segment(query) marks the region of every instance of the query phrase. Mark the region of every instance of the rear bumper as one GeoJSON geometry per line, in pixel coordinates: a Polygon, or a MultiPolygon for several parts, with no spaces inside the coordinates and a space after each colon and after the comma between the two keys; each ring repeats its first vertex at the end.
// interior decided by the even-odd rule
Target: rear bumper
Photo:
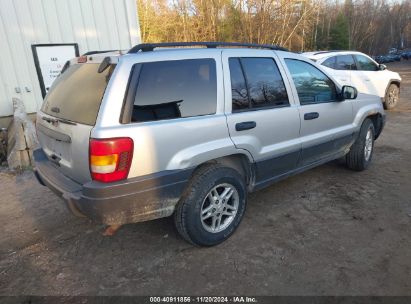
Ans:
{"type": "Polygon", "coordinates": [[[193,169],[167,171],[129,179],[123,181],[111,183],[103,183],[92,181],[82,185],[68,178],[59,171],[55,164],[49,161],[42,150],[34,150],[35,166],[34,173],[38,180],[41,184],[48,187],[65,201],[68,208],[74,215],[81,216],[85,216],[95,221],[111,225],[145,221],[168,216],[172,214],[177,203],[192,173],[193,169]]]}

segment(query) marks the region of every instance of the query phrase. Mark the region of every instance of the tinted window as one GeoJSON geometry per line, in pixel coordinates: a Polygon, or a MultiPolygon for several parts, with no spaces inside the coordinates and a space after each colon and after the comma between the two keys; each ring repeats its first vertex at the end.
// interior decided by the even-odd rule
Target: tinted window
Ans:
{"type": "Polygon", "coordinates": [[[134,122],[139,122],[187,117],[211,114],[216,113],[216,74],[215,61],[212,59],[194,59],[190,60],[165,61],[146,63],[142,64],[135,96],[131,121],[134,122]]]}
{"type": "Polygon", "coordinates": [[[277,106],[288,105],[288,98],[283,80],[276,64],[272,58],[242,58],[241,61],[243,65],[251,102],[253,108],[256,108],[270,106],[277,106]]]}
{"type": "Polygon", "coordinates": [[[331,79],[330,79],[322,72],[309,63],[303,61],[291,59],[286,59],[285,61],[293,79],[299,98],[301,105],[316,103],[327,102],[336,100],[336,90],[335,85],[331,79]]]}
{"type": "Polygon", "coordinates": [[[232,112],[236,111],[249,108],[249,99],[248,92],[244,76],[240,62],[239,58],[230,58],[229,63],[231,83],[232,97],[232,112]]]}
{"type": "Polygon", "coordinates": [[[352,55],[339,55],[341,56],[336,56],[336,64],[335,69],[340,70],[356,70],[356,66],[353,58],[352,55]]]}
{"type": "Polygon", "coordinates": [[[94,125],[96,121],[97,116],[104,92],[111,75],[116,66],[112,65],[101,73],[96,72],[100,64],[88,64],[78,64],[72,65],[54,81],[46,97],[42,107],[42,111],[50,115],[83,124],[94,125]]]}
{"type": "Polygon", "coordinates": [[[357,59],[358,70],[373,71],[374,71],[378,70],[378,66],[370,59],[364,56],[360,55],[355,55],[356,61],[357,59]]]}
{"type": "Polygon", "coordinates": [[[335,61],[336,57],[334,56],[335,57],[331,57],[325,60],[322,64],[322,65],[327,67],[332,68],[334,69],[335,67],[335,61]]]}
{"type": "Polygon", "coordinates": [[[284,83],[278,68],[273,59],[269,58],[230,58],[230,72],[232,81],[233,101],[233,111],[240,110],[246,108],[257,108],[281,106],[289,105],[288,98],[284,83]]]}

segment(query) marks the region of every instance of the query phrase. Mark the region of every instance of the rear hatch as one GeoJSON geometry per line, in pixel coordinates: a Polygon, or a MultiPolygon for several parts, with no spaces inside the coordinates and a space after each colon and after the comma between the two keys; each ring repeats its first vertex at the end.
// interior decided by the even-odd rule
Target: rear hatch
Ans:
{"type": "Polygon", "coordinates": [[[84,183],[91,180],[89,168],[89,145],[90,133],[95,124],[102,99],[110,77],[115,67],[113,64],[107,65],[103,72],[98,73],[101,62],[91,61],[93,62],[71,64],[54,82],[45,99],[42,109],[38,112],[36,124],[37,134],[42,148],[48,158],[60,172],[78,183],[84,183]]]}

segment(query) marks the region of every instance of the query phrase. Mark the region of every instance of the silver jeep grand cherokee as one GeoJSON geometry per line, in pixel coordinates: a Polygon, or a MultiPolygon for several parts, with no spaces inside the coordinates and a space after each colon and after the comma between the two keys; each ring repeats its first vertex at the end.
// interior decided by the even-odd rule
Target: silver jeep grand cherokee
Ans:
{"type": "Polygon", "coordinates": [[[341,86],[318,65],[304,57],[275,46],[232,43],[165,43],[136,45],[125,55],[115,52],[93,52],[72,60],[52,86],[37,117],[37,132],[42,149],[35,151],[36,168],[35,173],[39,181],[63,198],[71,212],[110,225],[117,225],[154,219],[174,215],[176,227],[184,239],[194,244],[205,246],[216,245],[229,237],[239,224],[245,212],[247,193],[266,187],[279,180],[338,158],[344,158],[348,167],[358,171],[366,169],[371,162],[374,142],[384,127],[385,115],[380,100],[377,96],[358,94],[354,87],[341,86]]]}

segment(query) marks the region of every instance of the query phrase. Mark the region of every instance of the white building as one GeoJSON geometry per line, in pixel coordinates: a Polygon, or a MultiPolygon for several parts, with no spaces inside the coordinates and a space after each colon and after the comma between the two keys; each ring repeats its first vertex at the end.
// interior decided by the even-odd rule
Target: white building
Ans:
{"type": "MultiPolygon", "coordinates": [[[[77,44],[80,55],[89,51],[127,49],[141,41],[136,4],[136,0],[0,0],[0,127],[6,127],[10,116],[13,112],[12,98],[17,97],[23,100],[27,112],[34,113],[40,108],[43,100],[38,70],[39,66],[35,64],[35,56],[31,45],[46,44],[77,44]]],[[[74,49],[74,45],[69,47],[74,49]]]]}

